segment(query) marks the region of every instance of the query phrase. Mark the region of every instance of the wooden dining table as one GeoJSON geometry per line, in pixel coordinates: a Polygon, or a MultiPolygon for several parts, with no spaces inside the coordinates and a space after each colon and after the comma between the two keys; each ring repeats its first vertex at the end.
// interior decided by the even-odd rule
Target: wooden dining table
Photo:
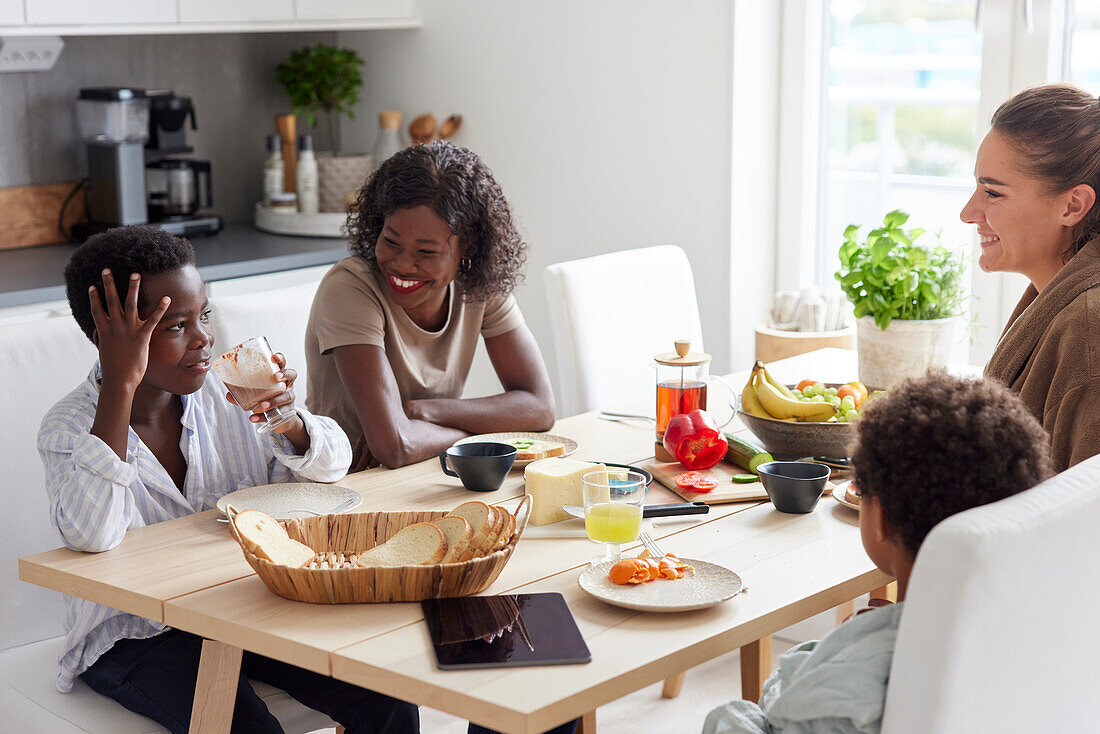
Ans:
{"type": "MultiPolygon", "coordinates": [[[[743,688],[751,697],[771,670],[758,641],[790,625],[848,601],[891,581],[865,556],[860,539],[857,513],[825,497],[811,514],[780,514],[766,501],[716,505],[705,515],[657,523],[653,535],[667,552],[724,566],[739,574],[746,588],[731,600],[703,610],[673,613],[642,612],[608,605],[582,591],[577,579],[599,547],[585,538],[521,538],[510,561],[484,594],[562,593],[592,654],[588,664],[455,671],[437,669],[420,603],[325,605],[289,601],[270,592],[253,572],[215,509],[130,531],[118,547],[95,555],[63,548],[20,559],[20,579],[157,621],[205,637],[190,728],[192,732],[229,732],[242,651],[252,651],[417,704],[429,706],[503,732],[534,734],[580,716],[585,734],[594,732],[597,707],[730,651],[743,647],[743,688]]],[[[523,470],[514,468],[498,491],[469,493],[433,459],[396,470],[380,468],[349,475],[337,483],[361,493],[364,502],[353,511],[446,510],[475,498],[513,508],[524,491],[523,470]]],[[[577,441],[576,458],[639,465],[654,456],[653,425],[642,421],[608,421],[591,412],[558,420],[551,432],[577,441]]],[[[857,371],[854,351],[826,349],[772,363],[768,368],[782,380],[794,382],[807,377],[833,382],[852,380],[857,371]]],[[[681,499],[656,482],[647,490],[646,504],[672,503],[681,499]]],[[[637,403],[610,407],[652,414],[653,398],[640,396],[637,403]]],[[[720,418],[729,413],[717,388],[711,391],[711,412],[720,418]]],[[[698,711],[684,730],[700,727],[706,712],[698,711]]],[[[727,376],[732,385],[744,384],[747,370],[727,376]]],[[[748,431],[735,419],[726,430],[748,431]]]]}

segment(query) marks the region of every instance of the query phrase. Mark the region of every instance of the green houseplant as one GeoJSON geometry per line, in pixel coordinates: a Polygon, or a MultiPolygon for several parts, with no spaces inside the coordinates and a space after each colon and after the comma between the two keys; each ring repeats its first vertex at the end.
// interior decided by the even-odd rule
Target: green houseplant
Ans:
{"type": "Polygon", "coordinates": [[[839,252],[840,268],[835,275],[842,289],[853,305],[856,318],[861,380],[871,386],[885,388],[904,377],[922,375],[929,367],[946,366],[952,346],[960,332],[966,300],[964,286],[965,264],[958,254],[941,245],[925,246],[916,242],[926,231],[919,228],[903,229],[910,216],[903,211],[895,210],[885,215],[882,226],[872,229],[863,240],[859,236],[860,225],[847,226],[839,252]]]}
{"type": "MultiPolygon", "coordinates": [[[[318,44],[293,52],[276,67],[275,78],[287,95],[295,114],[303,117],[311,126],[316,127],[318,113],[323,113],[333,149],[339,150],[337,122],[342,113],[354,119],[353,107],[358,102],[362,81],[360,69],[364,62],[354,50],[318,44]]],[[[345,154],[318,152],[316,156],[318,171],[318,192],[321,212],[345,212],[349,196],[359,188],[371,171],[373,162],[371,154],[345,154]]]]}
{"type": "Polygon", "coordinates": [[[276,67],[275,79],[283,88],[296,114],[304,116],[311,126],[316,126],[316,115],[319,111],[325,114],[330,139],[335,147],[337,142],[336,116],[341,113],[354,118],[353,106],[359,101],[359,92],[362,86],[360,68],[364,62],[354,50],[320,44],[293,52],[276,67]]]}

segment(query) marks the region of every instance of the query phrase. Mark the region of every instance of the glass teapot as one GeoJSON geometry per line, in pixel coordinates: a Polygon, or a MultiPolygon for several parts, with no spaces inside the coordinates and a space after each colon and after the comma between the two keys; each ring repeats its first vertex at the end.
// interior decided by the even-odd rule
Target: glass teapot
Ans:
{"type": "MultiPolygon", "coordinates": [[[[729,390],[731,395],[735,394],[733,388],[720,377],[709,375],[711,355],[704,353],[694,353],[690,351],[691,344],[689,340],[675,340],[675,352],[658,354],[654,358],[653,365],[656,371],[656,458],[665,461],[675,461],[663,447],[664,434],[671,417],[697,409],[706,410],[708,382],[717,381],[729,390]]],[[[726,427],[733,419],[736,413],[732,413],[719,427],[726,427]]]]}

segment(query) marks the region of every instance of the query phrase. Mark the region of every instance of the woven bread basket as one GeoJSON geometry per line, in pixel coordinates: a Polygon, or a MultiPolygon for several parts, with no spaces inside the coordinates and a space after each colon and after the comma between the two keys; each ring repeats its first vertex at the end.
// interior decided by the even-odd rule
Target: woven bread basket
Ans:
{"type": "MultiPolygon", "coordinates": [[[[419,601],[428,598],[467,596],[483,591],[497,578],[510,558],[530,516],[531,498],[525,495],[516,511],[516,531],[505,548],[464,562],[413,566],[324,569],[295,568],[274,564],[257,556],[242,543],[231,516],[229,526],[246,559],[266,586],[275,594],[296,601],[331,604],[419,601]]],[[[357,553],[383,543],[403,528],[418,522],[427,522],[447,515],[447,511],[407,511],[351,513],[280,521],[292,539],[305,543],[319,553],[330,552],[357,553]]]]}

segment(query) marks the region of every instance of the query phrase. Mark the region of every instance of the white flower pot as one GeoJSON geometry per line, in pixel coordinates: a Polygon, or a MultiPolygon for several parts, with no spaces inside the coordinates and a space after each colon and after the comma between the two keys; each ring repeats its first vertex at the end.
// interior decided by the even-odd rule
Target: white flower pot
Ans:
{"type": "Polygon", "coordinates": [[[885,330],[881,329],[870,315],[857,319],[857,341],[859,378],[869,389],[886,389],[902,379],[923,376],[929,368],[947,367],[953,346],[963,325],[962,317],[928,320],[892,320],[885,330]]]}

